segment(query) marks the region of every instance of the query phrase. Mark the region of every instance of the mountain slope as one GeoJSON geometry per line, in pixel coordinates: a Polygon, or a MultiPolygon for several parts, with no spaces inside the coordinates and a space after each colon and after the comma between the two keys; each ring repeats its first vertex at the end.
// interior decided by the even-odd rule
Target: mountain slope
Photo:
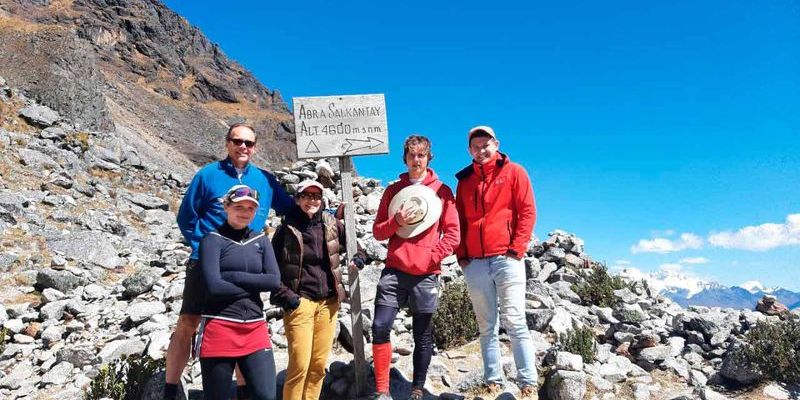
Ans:
{"type": "Polygon", "coordinates": [[[35,100],[52,108],[75,123],[78,128],[96,131],[118,131],[144,154],[152,154],[153,161],[165,167],[175,163],[188,172],[194,164],[201,164],[221,156],[223,134],[227,125],[244,120],[254,125],[263,138],[259,161],[270,166],[284,165],[294,159],[293,126],[287,106],[278,92],[265,87],[245,68],[226,57],[222,50],[183,18],[155,0],[114,0],[22,1],[0,0],[0,76],[35,100]]]}

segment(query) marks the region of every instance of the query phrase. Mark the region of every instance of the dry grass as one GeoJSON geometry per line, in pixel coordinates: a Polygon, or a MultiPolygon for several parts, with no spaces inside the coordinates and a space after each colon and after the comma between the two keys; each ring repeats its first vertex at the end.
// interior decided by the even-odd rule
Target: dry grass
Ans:
{"type": "Polygon", "coordinates": [[[49,7],[51,10],[58,11],[62,13],[71,13],[74,1],[75,0],[51,0],[49,7]]]}
{"type": "Polygon", "coordinates": [[[82,150],[84,152],[88,150],[90,145],[90,137],[89,133],[82,131],[76,132],[68,132],[65,138],[65,142],[69,143],[70,145],[79,146],[82,150]]]}
{"type": "Polygon", "coordinates": [[[34,307],[38,307],[42,302],[41,295],[35,292],[25,293],[17,295],[9,299],[9,304],[15,304],[30,303],[34,307]]]}
{"type": "Polygon", "coordinates": [[[20,102],[12,101],[13,102],[0,101],[0,127],[4,128],[10,131],[22,133],[32,133],[36,131],[36,128],[28,124],[23,118],[19,117],[19,111],[23,106],[20,102]]]}
{"type": "Polygon", "coordinates": [[[179,83],[182,92],[188,92],[188,90],[192,88],[196,83],[196,77],[194,74],[190,74],[180,80],[179,83]]]}
{"type": "Polygon", "coordinates": [[[221,116],[230,115],[237,115],[242,117],[251,122],[268,119],[279,121],[290,121],[293,117],[289,114],[279,113],[269,109],[265,109],[254,103],[246,100],[238,103],[228,103],[220,101],[215,101],[203,104],[213,113],[221,116]]]}
{"type": "Polygon", "coordinates": [[[19,17],[14,15],[0,15],[0,31],[11,31],[19,33],[29,34],[38,32],[48,28],[48,26],[43,24],[39,24],[19,17]]]}
{"type": "Polygon", "coordinates": [[[4,248],[15,249],[20,256],[17,264],[24,265],[28,259],[35,256],[39,258],[38,265],[49,265],[52,258],[52,256],[46,242],[45,238],[39,235],[31,235],[16,227],[11,227],[4,232],[0,237],[0,247],[4,248]]]}
{"type": "Polygon", "coordinates": [[[122,177],[122,173],[117,170],[107,170],[97,167],[89,169],[89,175],[95,178],[117,185],[121,183],[122,177]]]}

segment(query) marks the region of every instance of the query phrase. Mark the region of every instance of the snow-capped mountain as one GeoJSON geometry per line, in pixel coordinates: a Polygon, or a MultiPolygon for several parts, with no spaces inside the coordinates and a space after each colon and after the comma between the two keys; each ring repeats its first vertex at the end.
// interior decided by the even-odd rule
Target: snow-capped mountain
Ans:
{"type": "Polygon", "coordinates": [[[635,268],[624,268],[619,271],[618,274],[629,279],[636,280],[646,280],[651,289],[662,294],[669,294],[678,297],[689,298],[707,289],[721,287],[721,285],[712,281],[704,281],[697,277],[677,271],[667,270],[662,270],[655,272],[645,273],[635,268]]]}
{"type": "Polygon", "coordinates": [[[634,268],[621,269],[619,274],[630,279],[639,280],[645,279],[652,290],[660,293],[683,307],[694,305],[743,309],[753,309],[760,298],[767,294],[776,296],[778,301],[786,305],[791,309],[800,308],[800,293],[781,288],[770,288],[757,281],[748,281],[736,286],[727,287],[714,281],[705,281],[697,277],[677,271],[662,270],[657,272],[644,273],[634,268]]]}
{"type": "Polygon", "coordinates": [[[778,287],[770,288],[766,287],[763,283],[755,280],[750,280],[752,281],[747,281],[737,286],[744,289],[752,293],[772,293],[780,288],[776,288],[778,287]]]}

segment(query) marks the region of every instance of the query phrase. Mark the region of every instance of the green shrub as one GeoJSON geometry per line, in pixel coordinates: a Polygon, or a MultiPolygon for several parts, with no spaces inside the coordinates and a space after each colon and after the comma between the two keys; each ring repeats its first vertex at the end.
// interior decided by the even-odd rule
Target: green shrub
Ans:
{"type": "Polygon", "coordinates": [[[438,308],[433,317],[434,341],[438,349],[445,349],[467,343],[479,335],[478,327],[476,319],[467,290],[466,284],[462,281],[454,281],[442,290],[438,308]]]}
{"type": "Polygon", "coordinates": [[[133,355],[115,360],[108,364],[102,366],[99,373],[91,382],[84,396],[84,400],[98,400],[102,398],[109,398],[123,400],[136,400],[140,399],[147,382],[157,371],[165,367],[165,360],[153,360],[148,356],[133,355]]]}
{"type": "Polygon", "coordinates": [[[635,284],[628,284],[622,277],[609,275],[605,264],[596,264],[588,273],[584,273],[584,281],[571,286],[572,290],[581,298],[584,305],[597,305],[603,307],[616,307],[621,301],[612,291],[625,288],[634,289],[635,284]]]}
{"type": "Polygon", "coordinates": [[[6,327],[2,327],[1,329],[0,327],[0,353],[4,352],[5,349],[8,330],[6,327]]]}
{"type": "Polygon", "coordinates": [[[558,338],[558,342],[561,349],[571,353],[580,355],[585,363],[590,363],[594,362],[595,344],[594,334],[591,328],[587,327],[573,329],[564,334],[560,334],[558,338]]]}
{"type": "Polygon", "coordinates": [[[800,320],[793,318],[788,320],[775,323],[759,322],[746,334],[746,343],[737,354],[740,362],[746,363],[763,373],[765,377],[785,383],[800,383],[800,320]]]}

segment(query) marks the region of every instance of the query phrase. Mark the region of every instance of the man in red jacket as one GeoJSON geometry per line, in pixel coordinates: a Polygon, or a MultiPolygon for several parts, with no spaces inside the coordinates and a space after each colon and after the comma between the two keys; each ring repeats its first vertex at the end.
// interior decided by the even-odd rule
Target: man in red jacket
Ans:
{"type": "Polygon", "coordinates": [[[458,180],[456,205],[460,221],[461,241],[456,253],[463,271],[479,327],[481,348],[486,386],[493,392],[502,388],[503,378],[498,332],[498,306],[503,319],[503,324],[511,340],[511,345],[523,397],[535,397],[537,380],[535,352],[525,316],[525,293],[526,279],[523,258],[527,250],[536,218],[535,203],[530,179],[522,165],[511,162],[508,156],[498,151],[499,143],[492,128],[485,126],[477,126],[468,132],[468,147],[474,162],[456,174],[458,180]]]}
{"type": "Polygon", "coordinates": [[[378,240],[389,240],[387,258],[377,288],[372,329],[374,371],[376,383],[376,399],[384,400],[389,399],[389,369],[392,351],[390,336],[395,317],[400,307],[409,305],[413,314],[413,334],[414,340],[412,393],[410,399],[421,400],[428,367],[433,352],[432,316],[438,304],[440,264],[442,259],[451,254],[459,242],[459,221],[455,206],[455,200],[450,188],[442,182],[428,165],[433,158],[430,140],[424,136],[412,135],[407,138],[404,144],[404,161],[408,171],[400,175],[400,180],[387,187],[382,197],[373,227],[373,235],[378,240]],[[437,220],[418,221],[421,213],[407,202],[391,213],[392,201],[402,189],[420,192],[428,192],[431,202],[427,210],[431,212],[441,206],[441,213],[437,220]],[[428,228],[417,224],[432,224],[428,228]]]}

